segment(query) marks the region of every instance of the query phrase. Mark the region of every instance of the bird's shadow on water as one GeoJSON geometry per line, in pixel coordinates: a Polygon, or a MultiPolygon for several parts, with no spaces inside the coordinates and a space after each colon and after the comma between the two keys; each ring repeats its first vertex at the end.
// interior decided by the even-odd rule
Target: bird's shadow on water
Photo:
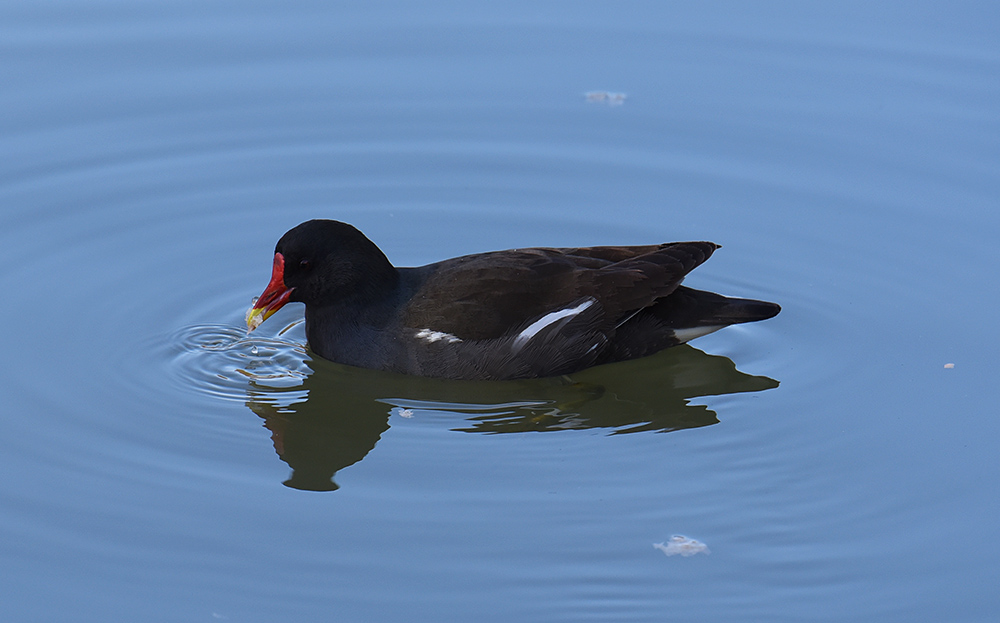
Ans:
{"type": "Polygon", "coordinates": [[[689,402],[698,397],[760,391],[777,387],[779,382],[766,377],[744,374],[726,357],[710,355],[684,344],[646,358],[593,368],[566,377],[500,382],[453,381],[398,375],[338,365],[319,359],[309,362],[314,371],[298,387],[274,388],[251,382],[246,405],[264,421],[264,426],[271,431],[276,454],[293,470],[285,485],[301,490],[332,491],[339,487],[333,480],[335,473],[363,459],[375,447],[393,414],[408,417],[426,410],[454,415],[453,431],[494,434],[591,429],[604,428],[612,435],[644,431],[667,432],[719,423],[715,411],[689,402]]]}

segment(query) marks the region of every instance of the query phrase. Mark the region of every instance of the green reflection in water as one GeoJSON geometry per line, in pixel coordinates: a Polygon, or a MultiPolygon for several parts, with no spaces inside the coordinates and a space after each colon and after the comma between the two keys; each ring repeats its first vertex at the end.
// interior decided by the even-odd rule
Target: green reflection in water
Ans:
{"type": "Polygon", "coordinates": [[[336,472],[363,459],[389,427],[389,415],[428,411],[455,415],[455,431],[475,433],[515,433],[606,428],[613,434],[647,431],[667,432],[719,423],[715,411],[689,402],[698,397],[760,391],[777,387],[779,382],[766,377],[744,374],[726,357],[710,355],[684,344],[646,358],[593,368],[566,377],[502,382],[454,381],[391,374],[334,364],[320,359],[310,362],[315,371],[298,387],[272,388],[254,384],[249,388],[247,406],[264,420],[264,426],[271,431],[276,452],[294,471],[286,486],[323,492],[339,488],[332,480],[336,472]]]}

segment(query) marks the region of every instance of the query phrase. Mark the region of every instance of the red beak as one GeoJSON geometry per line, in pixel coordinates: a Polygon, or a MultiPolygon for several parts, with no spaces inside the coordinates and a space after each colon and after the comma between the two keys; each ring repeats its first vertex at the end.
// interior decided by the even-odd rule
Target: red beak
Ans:
{"type": "Polygon", "coordinates": [[[284,283],[284,258],[281,253],[275,253],[271,279],[267,286],[248,311],[246,317],[248,331],[252,331],[274,313],[286,304],[294,288],[287,288],[284,283]]]}

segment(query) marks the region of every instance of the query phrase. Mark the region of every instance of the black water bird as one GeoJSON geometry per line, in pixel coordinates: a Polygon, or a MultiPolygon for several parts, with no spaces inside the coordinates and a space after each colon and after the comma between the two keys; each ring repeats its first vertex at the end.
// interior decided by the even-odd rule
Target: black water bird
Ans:
{"type": "Polygon", "coordinates": [[[307,340],[312,350],[321,357],[344,364],[407,374],[454,379],[508,380],[569,374],[592,366],[646,356],[733,324],[769,319],[781,310],[776,303],[728,297],[679,285],[688,273],[710,257],[719,246],[711,242],[679,242],[654,245],[516,249],[468,255],[414,268],[395,268],[376,245],[353,226],[333,220],[310,220],[288,231],[276,244],[271,280],[246,316],[250,331],[288,302],[304,302],[307,340]]]}

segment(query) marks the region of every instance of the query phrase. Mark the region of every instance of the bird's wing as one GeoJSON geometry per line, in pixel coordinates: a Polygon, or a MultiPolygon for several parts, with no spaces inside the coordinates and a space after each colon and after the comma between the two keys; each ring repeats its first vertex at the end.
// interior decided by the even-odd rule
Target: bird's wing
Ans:
{"type": "Polygon", "coordinates": [[[622,317],[672,292],[689,272],[709,257],[718,246],[709,242],[684,242],[634,247],[594,247],[570,249],[532,248],[477,254],[444,261],[428,267],[429,275],[405,308],[401,320],[403,326],[442,332],[467,340],[495,339],[521,329],[547,315],[570,307],[585,298],[592,298],[601,305],[609,330],[622,317]]]}

